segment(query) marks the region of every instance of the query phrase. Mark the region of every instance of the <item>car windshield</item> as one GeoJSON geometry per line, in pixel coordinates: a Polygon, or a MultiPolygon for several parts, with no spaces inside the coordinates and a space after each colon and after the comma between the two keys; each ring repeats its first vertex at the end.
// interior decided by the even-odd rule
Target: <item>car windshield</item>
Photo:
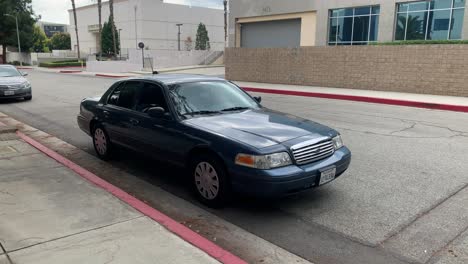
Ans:
{"type": "Polygon", "coordinates": [[[17,68],[9,67],[0,67],[0,77],[12,77],[21,76],[21,74],[15,69],[17,68]]]}
{"type": "Polygon", "coordinates": [[[219,81],[208,81],[206,82],[198,82],[177,84],[170,87],[170,96],[173,101],[178,114],[184,116],[190,116],[208,114],[220,114],[234,111],[238,111],[250,109],[259,109],[259,104],[239,88],[231,83],[219,81]]]}

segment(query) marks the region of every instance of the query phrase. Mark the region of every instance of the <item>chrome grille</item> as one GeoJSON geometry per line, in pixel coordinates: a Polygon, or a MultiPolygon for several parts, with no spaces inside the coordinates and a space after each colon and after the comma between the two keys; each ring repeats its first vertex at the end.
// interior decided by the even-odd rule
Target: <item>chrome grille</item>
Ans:
{"type": "Polygon", "coordinates": [[[291,147],[292,152],[294,156],[296,163],[300,165],[305,164],[324,159],[332,155],[335,151],[333,143],[330,138],[323,138],[318,140],[308,141],[291,147]]]}
{"type": "Polygon", "coordinates": [[[9,90],[9,87],[5,85],[0,85],[0,91],[2,91],[9,90]]]}

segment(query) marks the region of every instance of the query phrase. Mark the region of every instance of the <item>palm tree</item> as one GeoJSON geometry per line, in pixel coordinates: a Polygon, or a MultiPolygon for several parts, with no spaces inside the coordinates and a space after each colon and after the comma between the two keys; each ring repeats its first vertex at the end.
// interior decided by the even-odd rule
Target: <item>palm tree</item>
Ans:
{"type": "Polygon", "coordinates": [[[98,40],[99,46],[99,57],[101,61],[102,59],[102,0],[97,0],[98,8],[98,12],[99,30],[98,40]]]}
{"type": "Polygon", "coordinates": [[[75,30],[77,43],[77,51],[78,59],[82,58],[81,57],[80,54],[80,50],[79,39],[78,32],[77,19],[76,10],[75,1],[73,0],[71,0],[72,4],[73,13],[74,17],[75,30]]]}
{"type": "Polygon", "coordinates": [[[398,40],[425,40],[425,27],[424,22],[426,19],[416,15],[416,16],[409,15],[407,19],[406,16],[400,16],[398,17],[396,34],[395,39],[398,40]],[[406,38],[404,37],[406,32],[406,38]]]}
{"type": "Polygon", "coordinates": [[[110,20],[112,32],[113,42],[114,55],[116,55],[117,54],[116,35],[115,29],[114,24],[115,26],[114,17],[114,2],[113,0],[109,0],[110,16],[110,20]]]}

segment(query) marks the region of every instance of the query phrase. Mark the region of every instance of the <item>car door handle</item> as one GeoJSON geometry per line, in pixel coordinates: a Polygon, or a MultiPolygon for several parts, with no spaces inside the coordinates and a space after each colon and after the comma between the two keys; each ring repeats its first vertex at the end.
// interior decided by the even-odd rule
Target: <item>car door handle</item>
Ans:
{"type": "Polygon", "coordinates": [[[109,112],[104,110],[103,113],[104,116],[107,117],[111,114],[109,112]]]}
{"type": "Polygon", "coordinates": [[[131,119],[129,120],[132,125],[138,125],[140,123],[139,120],[133,119],[131,119]]]}

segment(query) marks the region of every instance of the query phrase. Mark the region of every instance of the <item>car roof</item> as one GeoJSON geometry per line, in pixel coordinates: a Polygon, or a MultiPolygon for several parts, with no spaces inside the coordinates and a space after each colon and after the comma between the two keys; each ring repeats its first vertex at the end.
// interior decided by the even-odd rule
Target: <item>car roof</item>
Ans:
{"type": "Polygon", "coordinates": [[[156,81],[167,85],[171,85],[181,83],[197,82],[208,81],[226,81],[226,80],[222,78],[205,75],[189,74],[154,74],[152,75],[146,75],[138,77],[127,78],[126,80],[147,80],[156,81]]]}
{"type": "Polygon", "coordinates": [[[3,64],[5,65],[0,65],[0,68],[17,68],[15,66],[11,65],[7,65],[3,64]]]}

